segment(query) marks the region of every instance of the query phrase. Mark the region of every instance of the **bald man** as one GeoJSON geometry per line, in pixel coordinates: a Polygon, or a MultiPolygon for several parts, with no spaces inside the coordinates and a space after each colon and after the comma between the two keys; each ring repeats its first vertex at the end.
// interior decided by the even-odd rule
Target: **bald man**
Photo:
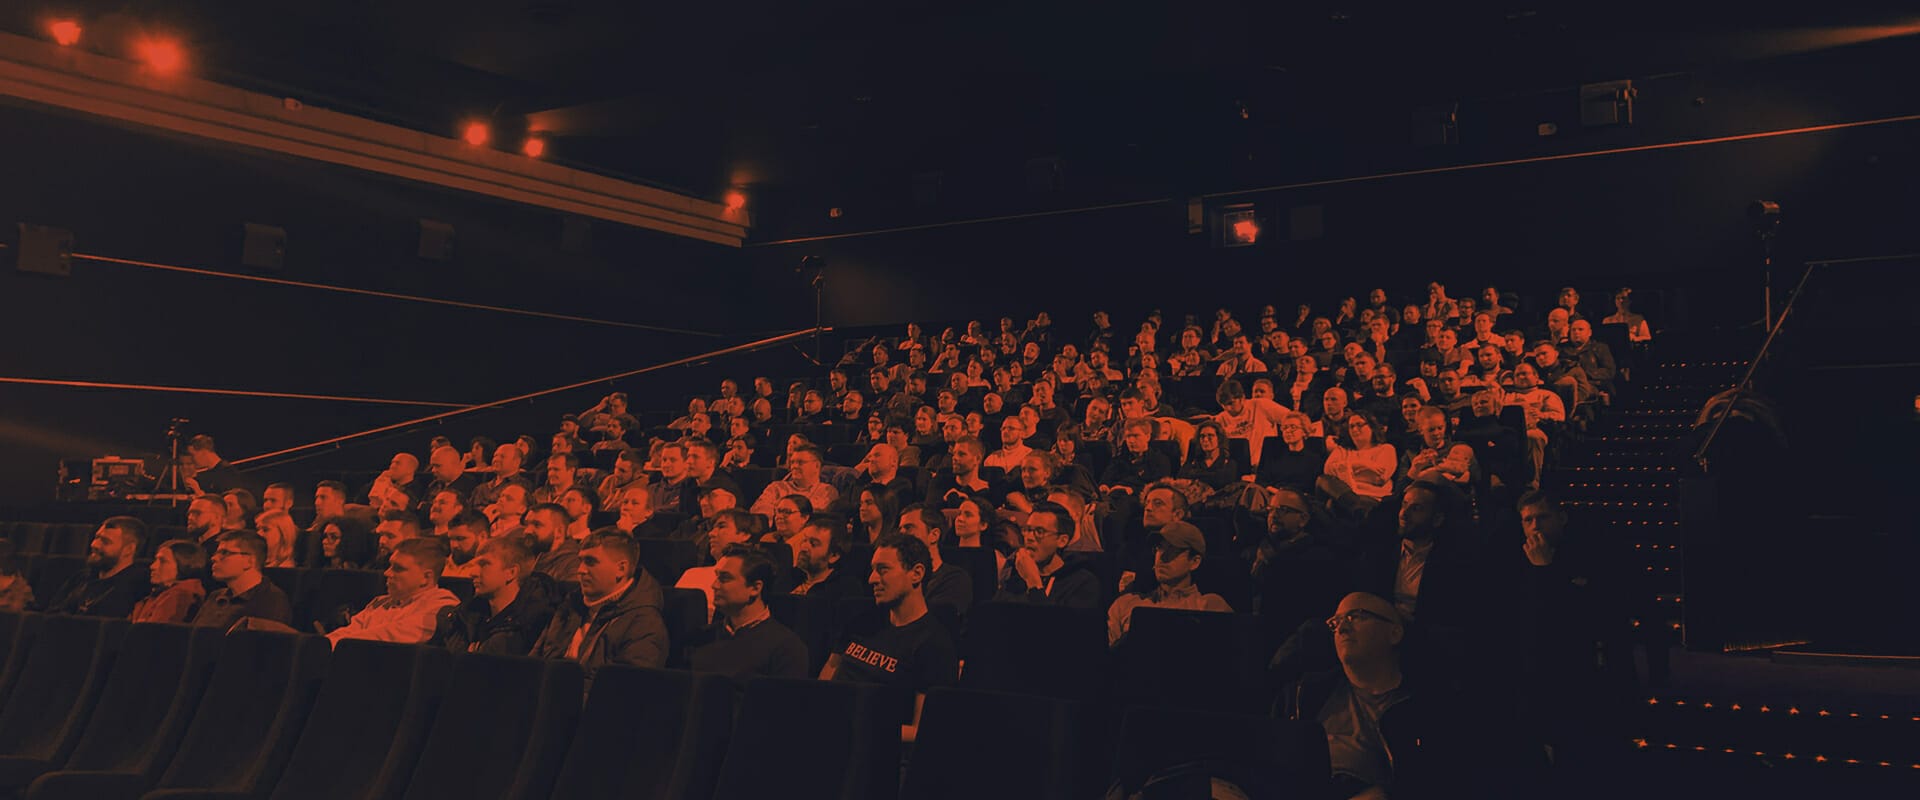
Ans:
{"type": "Polygon", "coordinates": [[[477,477],[465,472],[463,456],[451,446],[442,446],[433,450],[429,458],[428,485],[419,497],[422,504],[430,503],[433,496],[441,491],[455,491],[464,499],[470,496],[478,481],[477,477]]]}
{"type": "Polygon", "coordinates": [[[915,494],[913,482],[900,473],[900,452],[890,444],[878,443],[873,445],[861,462],[855,468],[856,474],[865,477],[869,482],[883,485],[901,496],[910,496],[915,494]]]}
{"type": "Polygon", "coordinates": [[[368,505],[378,508],[388,505],[388,497],[399,498],[403,495],[407,505],[413,505],[419,501],[423,482],[419,472],[420,461],[416,455],[401,451],[393,456],[387,469],[375,478],[362,495],[368,505]]]}

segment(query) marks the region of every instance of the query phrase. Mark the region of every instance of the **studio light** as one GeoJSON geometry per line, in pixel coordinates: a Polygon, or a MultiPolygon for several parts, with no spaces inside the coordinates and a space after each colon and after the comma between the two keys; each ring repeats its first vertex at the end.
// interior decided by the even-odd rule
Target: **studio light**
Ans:
{"type": "Polygon", "coordinates": [[[179,73],[185,65],[186,58],[184,49],[178,41],[168,38],[150,37],[137,40],[134,47],[135,55],[155,74],[169,76],[179,73]]]}
{"type": "Polygon", "coordinates": [[[728,213],[737,213],[745,207],[747,200],[745,194],[738,190],[732,190],[727,193],[725,197],[725,206],[728,213]]]}
{"type": "Polygon", "coordinates": [[[462,138],[467,144],[477,147],[485,146],[491,140],[491,132],[489,127],[485,122],[475,120],[467,122],[462,129],[462,138]]]}
{"type": "Polygon", "coordinates": [[[83,28],[78,21],[70,19],[58,19],[50,22],[47,29],[54,41],[60,46],[72,46],[78,43],[83,32],[83,28]]]}
{"type": "Polygon", "coordinates": [[[530,136],[524,141],[521,149],[523,154],[528,157],[537,159],[542,157],[545,153],[547,145],[545,138],[541,136],[530,136]]]}

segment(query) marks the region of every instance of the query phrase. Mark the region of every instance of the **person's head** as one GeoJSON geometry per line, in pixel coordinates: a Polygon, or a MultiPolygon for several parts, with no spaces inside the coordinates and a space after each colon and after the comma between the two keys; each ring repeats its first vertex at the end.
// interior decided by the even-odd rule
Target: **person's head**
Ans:
{"type": "Polygon", "coordinates": [[[1418,540],[1431,539],[1446,528],[1457,514],[1459,491],[1450,486],[1427,480],[1419,480],[1410,485],[1402,495],[1398,518],[1399,533],[1403,538],[1418,540]]]}
{"type": "Polygon", "coordinates": [[[1475,360],[1478,367],[1482,370],[1490,373],[1498,371],[1502,365],[1502,352],[1498,347],[1485,346],[1475,347],[1475,360]]]}
{"type": "Polygon", "coordinates": [[[850,420],[859,419],[863,416],[864,406],[864,395],[858,389],[849,389],[841,397],[838,407],[843,416],[850,420]]]}
{"type": "Polygon", "coordinates": [[[1036,564],[1048,565],[1075,535],[1075,516],[1061,505],[1049,501],[1036,503],[1021,528],[1023,547],[1030,552],[1036,564]]]}
{"type": "Polygon", "coordinates": [[[1017,416],[1008,416],[1002,422],[1000,428],[1000,440],[1003,447],[1011,448],[1020,446],[1029,434],[1022,419],[1017,416]]]}
{"type": "Polygon", "coordinates": [[[1470,410],[1474,417],[1481,418],[1494,417],[1499,414],[1501,406],[1497,385],[1493,388],[1482,389],[1472,394],[1470,398],[1470,410]]]}
{"type": "Polygon", "coordinates": [[[226,528],[233,529],[248,527],[259,511],[259,506],[252,493],[245,489],[236,488],[228,490],[222,494],[226,528]]]}
{"type": "Polygon", "coordinates": [[[951,468],[956,475],[967,476],[975,474],[981,465],[985,452],[984,445],[975,437],[965,436],[950,443],[951,468]]]}
{"type": "Polygon", "coordinates": [[[461,492],[451,489],[441,489],[433,494],[428,509],[429,522],[438,527],[444,527],[453,519],[467,509],[461,492]]]}
{"type": "Polygon", "coordinates": [[[1289,487],[1278,487],[1269,492],[1270,503],[1268,517],[1268,530],[1278,538],[1284,540],[1305,531],[1312,519],[1310,500],[1301,492],[1289,487]]]}
{"type": "Polygon", "coordinates": [[[1352,450],[1364,449],[1382,443],[1385,436],[1385,426],[1369,410],[1354,410],[1337,429],[1336,439],[1340,446],[1352,450]]]}
{"type": "Polygon", "coordinates": [[[257,534],[250,531],[228,531],[218,536],[210,564],[211,576],[214,580],[230,585],[251,575],[259,575],[267,558],[267,546],[265,540],[257,534]]]}
{"type": "Polygon", "coordinates": [[[1409,304],[1403,307],[1401,315],[1401,324],[1406,325],[1417,325],[1421,324],[1423,311],[1419,305],[1409,304]]]}
{"type": "Polygon", "coordinates": [[[1332,386],[1325,391],[1322,398],[1324,418],[1338,418],[1344,416],[1348,408],[1349,396],[1346,390],[1339,386],[1332,386]]]}
{"type": "Polygon", "coordinates": [[[1458,397],[1460,375],[1455,369],[1441,369],[1436,376],[1437,387],[1442,397],[1458,397]]]}
{"type": "Polygon", "coordinates": [[[268,543],[268,566],[291,566],[298,527],[292,517],[284,511],[267,511],[260,514],[256,519],[256,529],[268,543]]]}
{"type": "Polygon", "coordinates": [[[1174,522],[1162,528],[1154,537],[1154,547],[1155,557],[1153,571],[1157,582],[1163,586],[1180,587],[1191,581],[1194,572],[1199,566],[1206,552],[1206,543],[1203,535],[1198,528],[1187,522],[1174,522]]]}
{"type": "Polygon", "coordinates": [[[1110,420],[1112,412],[1112,403],[1104,397],[1097,396],[1088,401],[1084,415],[1084,426],[1089,429],[1097,429],[1110,420]]]}
{"type": "Polygon", "coordinates": [[[1550,341],[1543,340],[1534,343],[1530,351],[1531,358],[1539,367],[1552,368],[1558,363],[1559,353],[1557,345],[1550,341]]]}
{"type": "Polygon", "coordinates": [[[417,517],[410,512],[402,511],[386,511],[379,514],[379,522],[375,529],[379,550],[383,554],[391,555],[399,543],[407,539],[416,538],[420,535],[420,525],[417,517]]]}
{"type": "Polygon", "coordinates": [[[687,455],[688,448],[685,442],[673,441],[664,444],[655,457],[655,464],[665,481],[672,482],[684,479],[688,473],[687,455]]]}
{"type": "Polygon", "coordinates": [[[895,608],[910,597],[921,595],[926,581],[932,569],[930,553],[924,541],[894,532],[875,542],[868,582],[877,606],[886,609],[895,608]]]}
{"type": "Polygon", "coordinates": [[[616,531],[601,531],[589,536],[581,546],[577,578],[582,596],[594,600],[606,597],[630,579],[640,567],[639,546],[631,537],[616,531]]]}
{"type": "Polygon", "coordinates": [[[488,541],[491,527],[489,522],[483,515],[469,511],[463,511],[448,522],[446,536],[450,557],[456,564],[463,564],[476,555],[484,543],[488,541]]]}
{"type": "Polygon", "coordinates": [[[1427,447],[1437,449],[1445,446],[1449,440],[1449,420],[1445,409],[1438,406],[1423,406],[1413,420],[1416,431],[1427,447]]]}
{"type": "Polygon", "coordinates": [[[689,437],[682,442],[686,467],[686,474],[698,481],[704,482],[712,478],[719,464],[720,456],[718,445],[711,440],[703,437],[689,437]]]}
{"type": "Polygon", "coordinates": [[[1540,536],[1550,545],[1557,546],[1563,537],[1567,522],[1567,516],[1558,498],[1545,490],[1532,490],[1523,495],[1516,504],[1523,532],[1529,537],[1540,536]]]}
{"type": "Polygon", "coordinates": [[[1523,332],[1516,330],[1511,330],[1501,334],[1502,349],[1509,359],[1519,359],[1526,351],[1526,340],[1523,332]]]}
{"type": "Polygon", "coordinates": [[[898,530],[902,533],[925,542],[931,551],[938,551],[943,532],[948,526],[948,522],[944,514],[937,509],[921,503],[912,503],[900,511],[898,530]]]}
{"type": "Polygon", "coordinates": [[[500,489],[496,497],[495,507],[497,520],[517,521],[525,514],[528,508],[528,493],[526,488],[519,484],[508,484],[500,489]]]}
{"type": "Polygon", "coordinates": [[[1627,287],[1622,287],[1611,296],[1617,312],[1624,314],[1631,310],[1631,297],[1632,289],[1627,287]]]}
{"type": "Polygon", "coordinates": [[[485,541],[471,557],[474,596],[481,598],[492,598],[505,588],[517,585],[521,579],[532,573],[537,558],[520,537],[507,536],[485,541]]]}
{"type": "Polygon", "coordinates": [[[1173,523],[1186,520],[1190,511],[1188,498],[1171,484],[1166,482],[1157,482],[1148,486],[1143,490],[1141,502],[1143,517],[1141,522],[1149,529],[1157,529],[1173,523]]]}
{"type": "Polygon", "coordinates": [[[92,537],[86,559],[87,566],[99,572],[111,571],[132,564],[148,534],[147,525],[137,518],[129,516],[113,516],[103,521],[92,537]]]}
{"type": "Polygon", "coordinates": [[[187,444],[187,450],[189,458],[196,469],[203,470],[209,469],[220,463],[221,459],[217,451],[216,444],[212,436],[203,434],[192,437],[187,444]]]}
{"type": "Polygon", "coordinates": [[[449,482],[459,478],[464,472],[464,463],[460,453],[450,446],[442,446],[434,449],[429,455],[429,471],[435,479],[445,482],[449,482]]]}
{"type": "Polygon", "coordinates": [[[1196,452],[1208,458],[1225,452],[1227,438],[1223,428],[1217,421],[1207,420],[1200,423],[1196,426],[1193,442],[1196,452]]]}
{"type": "Polygon", "coordinates": [[[295,505],[293,485],[288,483],[273,483],[266,487],[262,495],[262,503],[261,507],[263,511],[281,511],[290,512],[295,505]]]}
{"type": "Polygon", "coordinates": [[[819,482],[823,460],[821,450],[809,444],[791,453],[788,459],[788,479],[801,488],[810,488],[819,482]]]}
{"type": "Polygon", "coordinates": [[[1125,424],[1122,440],[1128,452],[1136,456],[1146,453],[1151,442],[1153,426],[1151,420],[1143,417],[1136,417],[1128,420],[1125,424]]]}
{"type": "Polygon", "coordinates": [[[1217,389],[1215,399],[1222,409],[1232,415],[1239,415],[1244,411],[1246,393],[1239,381],[1235,379],[1228,379],[1223,381],[1217,389]]]}
{"type": "Polygon", "coordinates": [[[162,587],[170,586],[182,580],[199,578],[204,575],[207,565],[206,551],[197,543],[184,539],[176,539],[162,543],[157,549],[149,570],[149,578],[152,585],[162,587]]]}
{"type": "Polygon", "coordinates": [[[712,525],[709,531],[709,554],[717,561],[723,552],[732,546],[750,544],[756,541],[762,532],[759,518],[741,509],[733,508],[716,512],[712,518],[712,525]]]}
{"type": "Polygon", "coordinates": [[[515,475],[520,472],[524,460],[525,454],[516,444],[509,444],[499,445],[493,452],[491,462],[497,477],[503,477],[515,475]]]}
{"type": "Polygon", "coordinates": [[[1591,323],[1583,318],[1572,322],[1568,330],[1568,336],[1570,343],[1577,347],[1585,346],[1591,339],[1593,334],[1591,323]]]}
{"type": "Polygon", "coordinates": [[[838,562],[851,548],[851,539],[846,527],[836,518],[824,515],[816,515],[809,518],[802,526],[799,532],[789,543],[792,548],[796,568],[809,575],[819,575],[837,566],[838,562]]]}
{"type": "Polygon", "coordinates": [[[563,489],[573,485],[580,465],[580,461],[578,455],[568,452],[554,454],[548,458],[545,467],[547,486],[563,489]]]}
{"type": "Polygon", "coordinates": [[[985,500],[977,496],[964,499],[957,508],[952,524],[956,539],[968,539],[984,535],[995,516],[993,507],[985,500]]]}
{"type": "Polygon", "coordinates": [[[394,482],[403,484],[411,482],[418,472],[419,462],[417,456],[407,452],[400,452],[393,456],[385,473],[394,482]]]}
{"type": "MultiPolygon", "coordinates": [[[[337,481],[328,480],[319,482],[315,490],[314,498],[316,517],[324,517],[337,516],[344,513],[347,497],[347,490],[344,484],[337,481]]],[[[456,461],[459,456],[455,453],[456,461]]]]}
{"type": "Polygon", "coordinates": [[[599,507],[600,499],[595,489],[583,486],[575,486],[562,493],[557,501],[566,511],[576,526],[583,524],[593,511],[599,507]]]}
{"type": "Polygon", "coordinates": [[[1037,450],[1028,454],[1018,466],[1018,475],[1022,488],[1028,492],[1046,486],[1052,481],[1056,468],[1056,457],[1050,452],[1037,450]]]}
{"type": "Polygon", "coordinates": [[[1561,289],[1558,298],[1558,308],[1565,309],[1570,311],[1577,310],[1580,300],[1580,295],[1574,287],[1568,286],[1561,289]]]}
{"type": "Polygon", "coordinates": [[[1310,418],[1304,413],[1296,411],[1287,411],[1282,414],[1279,423],[1279,434],[1283,442],[1291,449],[1301,444],[1305,439],[1311,424],[1310,418]]]}
{"type": "Polygon", "coordinates": [[[1514,389],[1524,392],[1540,386],[1540,379],[1537,369],[1530,363],[1523,361],[1515,365],[1511,373],[1511,378],[1514,389]]]}
{"type": "Polygon", "coordinates": [[[791,494],[780,498],[774,505],[771,517],[774,532],[781,540],[785,540],[799,532],[801,528],[814,512],[809,498],[805,495],[791,494]]]}
{"type": "Polygon", "coordinates": [[[856,513],[861,524],[869,529],[884,532],[891,531],[897,521],[900,503],[896,494],[881,484],[870,484],[861,488],[858,495],[856,513]]]}
{"type": "Polygon", "coordinates": [[[199,539],[223,528],[227,515],[227,510],[223,498],[210,495],[202,495],[192,500],[187,510],[186,525],[189,533],[199,539]]]}
{"type": "Polygon", "coordinates": [[[398,543],[389,561],[385,574],[388,594],[397,601],[410,598],[419,592],[436,586],[448,560],[448,544],[436,537],[408,539],[398,543]]]}
{"type": "Polygon", "coordinates": [[[761,549],[741,544],[734,544],[721,551],[714,568],[713,601],[716,614],[724,616],[736,614],[750,607],[763,602],[775,579],[776,565],[761,549]]]}
{"type": "Polygon", "coordinates": [[[1383,397],[1394,395],[1397,385],[1397,374],[1391,364],[1382,363],[1377,366],[1369,380],[1369,385],[1375,395],[1383,397]]]}
{"type": "Polygon", "coordinates": [[[1391,602],[1373,594],[1358,592],[1345,596],[1327,623],[1333,634],[1336,654],[1344,665],[1373,664],[1392,658],[1405,633],[1405,627],[1400,614],[1391,602]]]}
{"type": "Polygon", "coordinates": [[[563,506],[552,503],[543,503],[535,506],[527,511],[522,522],[522,532],[536,542],[535,549],[551,549],[564,537],[572,519],[563,506]]]}

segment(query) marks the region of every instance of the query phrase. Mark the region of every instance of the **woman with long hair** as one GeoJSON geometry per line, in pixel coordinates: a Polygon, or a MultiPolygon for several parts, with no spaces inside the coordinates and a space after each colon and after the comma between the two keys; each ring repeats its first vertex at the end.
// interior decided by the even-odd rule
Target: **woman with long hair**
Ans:
{"type": "Polygon", "coordinates": [[[1239,481],[1243,470],[1228,451],[1226,434],[1219,422],[1209,419],[1197,424],[1185,464],[1180,470],[1179,477],[1200,482],[1217,491],[1239,481]]]}
{"type": "Polygon", "coordinates": [[[372,564],[377,553],[376,543],[372,533],[372,527],[364,517],[351,513],[322,520],[319,526],[321,534],[317,539],[320,552],[314,562],[318,568],[349,569],[363,569],[372,564]]]}
{"type": "Polygon", "coordinates": [[[806,495],[790,494],[779,499],[775,504],[771,517],[772,526],[769,536],[779,542],[786,542],[793,536],[799,533],[814,512],[810,499],[806,495]]]}
{"type": "Polygon", "coordinates": [[[880,484],[870,484],[860,489],[858,499],[856,523],[853,527],[856,540],[870,543],[878,540],[883,536],[897,530],[900,505],[895,492],[880,484]]]}
{"type": "MultiPolygon", "coordinates": [[[[206,577],[207,555],[200,545],[190,540],[176,539],[162,543],[157,549],[149,570],[152,592],[135,603],[129,618],[131,622],[184,623],[191,619],[206,595],[203,581],[206,577]]],[[[283,512],[268,512],[284,516],[283,512]]]]}
{"type": "Polygon", "coordinates": [[[1339,428],[1323,468],[1323,476],[1317,484],[1320,491],[1352,510],[1365,514],[1392,492],[1393,480],[1398,467],[1398,454],[1393,445],[1385,441],[1385,427],[1368,411],[1356,410],[1348,415],[1345,425],[1339,428]]]}

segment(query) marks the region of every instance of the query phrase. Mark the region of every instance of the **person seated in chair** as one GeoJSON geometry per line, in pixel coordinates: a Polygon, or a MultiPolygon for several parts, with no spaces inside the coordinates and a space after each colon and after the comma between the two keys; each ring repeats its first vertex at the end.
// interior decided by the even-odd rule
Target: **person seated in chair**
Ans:
{"type": "Polygon", "coordinates": [[[929,556],[924,542],[896,532],[876,543],[868,582],[878,618],[866,620],[837,645],[818,676],[822,680],[851,681],[880,684],[915,694],[912,718],[903,721],[902,738],[911,741],[916,735],[922,698],[928,689],[958,684],[958,651],[948,630],[929,610],[923,591],[929,567],[929,556]]]}
{"type": "Polygon", "coordinates": [[[207,594],[204,583],[207,561],[205,553],[191,540],[177,539],[161,543],[149,568],[151,589],[149,594],[136,602],[128,618],[133,623],[147,622],[181,624],[190,621],[207,594]]]}
{"type": "Polygon", "coordinates": [[[726,546],[713,568],[712,595],[713,625],[690,650],[689,662],[693,671],[719,673],[739,681],[754,677],[803,678],[807,676],[809,659],[805,644],[795,633],[773,617],[765,602],[766,593],[772,589],[777,567],[761,549],[740,543],[726,546]]]}
{"type": "Polygon", "coordinates": [[[1141,606],[1231,613],[1233,609],[1221,595],[1201,593],[1193,582],[1193,576],[1206,552],[1206,543],[1203,535],[1197,527],[1185,522],[1175,522],[1162,527],[1155,536],[1155,561],[1153,569],[1157,585],[1147,592],[1130,592],[1120,595],[1108,609],[1108,637],[1110,646],[1117,647],[1130,629],[1133,611],[1141,606]]]}
{"type": "Polygon", "coordinates": [[[590,682],[597,669],[610,664],[662,668],[668,652],[668,637],[663,614],[663,592],[659,583],[639,565],[639,545],[624,533],[604,532],[590,536],[578,554],[577,588],[559,604],[531,652],[540,658],[573,660],[581,664],[590,682]]]}
{"type": "Polygon", "coordinates": [[[441,539],[416,537],[399,542],[395,547],[385,573],[388,592],[375,598],[349,620],[348,624],[325,635],[334,647],[343,639],[356,639],[413,644],[425,643],[434,635],[442,611],[459,605],[458,597],[437,583],[447,561],[448,547],[441,539]]]}
{"type": "Polygon", "coordinates": [[[945,515],[938,510],[923,504],[915,503],[904,508],[899,515],[899,531],[927,543],[930,571],[925,584],[924,595],[930,608],[947,610],[955,621],[962,620],[973,604],[973,582],[966,570],[957,563],[943,559],[941,552],[942,535],[950,526],[945,515]]]}
{"type": "Polygon", "coordinates": [[[534,572],[535,557],[523,540],[513,537],[488,540],[471,561],[474,596],[465,603],[445,611],[441,616],[431,643],[453,651],[502,655],[524,655],[530,651],[548,623],[553,609],[546,593],[536,589],[526,581],[538,574],[534,572]]]}
{"type": "Polygon", "coordinates": [[[1080,608],[1097,608],[1101,597],[1098,578],[1080,558],[1069,559],[1060,555],[1074,534],[1074,518],[1065,508],[1050,502],[1036,503],[1021,529],[1025,543],[1007,562],[1001,577],[1002,588],[995,600],[1080,608]]]}
{"type": "Polygon", "coordinates": [[[231,531],[219,535],[210,565],[211,577],[222,586],[207,597],[190,624],[227,630],[242,618],[256,618],[285,626],[291,623],[291,603],[284,591],[266,579],[261,566],[267,559],[267,544],[258,534],[245,531],[231,531]]]}
{"type": "Polygon", "coordinates": [[[114,516],[104,521],[91,538],[84,568],[67,579],[45,607],[46,613],[122,618],[128,617],[136,604],[149,593],[150,582],[147,568],[135,562],[147,534],[147,526],[136,517],[114,516]]]}
{"type": "Polygon", "coordinates": [[[856,596],[860,593],[859,576],[841,567],[841,562],[852,549],[853,537],[847,525],[836,517],[818,514],[808,518],[798,533],[789,540],[793,555],[793,595],[816,595],[834,598],[856,596]]]}

